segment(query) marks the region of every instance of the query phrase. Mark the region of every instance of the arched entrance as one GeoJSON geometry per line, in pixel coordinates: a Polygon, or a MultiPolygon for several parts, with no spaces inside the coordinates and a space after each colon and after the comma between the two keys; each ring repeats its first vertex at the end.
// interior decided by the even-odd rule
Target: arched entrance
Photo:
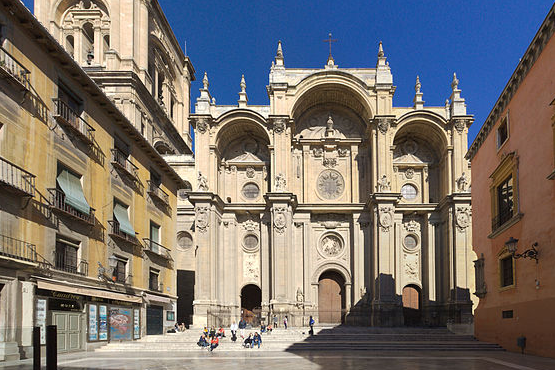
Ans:
{"type": "Polygon", "coordinates": [[[319,277],[318,298],[319,322],[322,323],[342,323],[343,317],[343,313],[345,309],[345,280],[337,271],[326,271],[319,277]]]}
{"type": "Polygon", "coordinates": [[[241,293],[241,317],[249,323],[253,325],[258,325],[258,320],[259,310],[261,306],[261,289],[257,286],[253,284],[248,284],[242,288],[241,293]]]}
{"type": "Polygon", "coordinates": [[[402,297],[404,322],[405,326],[417,326],[421,324],[421,291],[419,287],[414,285],[408,285],[403,288],[402,297]]]}

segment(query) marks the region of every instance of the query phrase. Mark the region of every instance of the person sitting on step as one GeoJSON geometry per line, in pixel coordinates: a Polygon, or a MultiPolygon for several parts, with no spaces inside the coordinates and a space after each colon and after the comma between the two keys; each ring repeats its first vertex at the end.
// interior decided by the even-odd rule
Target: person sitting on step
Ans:
{"type": "Polygon", "coordinates": [[[225,338],[225,330],[220,326],[217,333],[217,336],[221,338],[225,338]]]}
{"type": "Polygon", "coordinates": [[[215,335],[211,340],[210,350],[211,352],[218,346],[219,342],[219,340],[217,336],[215,335]]]}
{"type": "Polygon", "coordinates": [[[208,346],[209,345],[205,335],[203,334],[202,334],[197,343],[198,346],[203,347],[203,348],[208,346]]]}
{"type": "Polygon", "coordinates": [[[252,348],[252,333],[250,333],[248,337],[244,340],[243,346],[246,348],[252,348]]]}
{"type": "Polygon", "coordinates": [[[267,331],[266,329],[267,334],[271,334],[273,329],[272,323],[271,325],[270,323],[267,327],[267,331]]]}
{"type": "Polygon", "coordinates": [[[253,340],[251,348],[255,346],[253,345],[257,345],[258,348],[260,348],[261,342],[262,340],[260,335],[256,332],[255,333],[253,337],[253,340]]]}
{"type": "Polygon", "coordinates": [[[216,334],[216,330],[214,326],[213,325],[210,329],[209,336],[211,338],[213,338],[216,334]]]}

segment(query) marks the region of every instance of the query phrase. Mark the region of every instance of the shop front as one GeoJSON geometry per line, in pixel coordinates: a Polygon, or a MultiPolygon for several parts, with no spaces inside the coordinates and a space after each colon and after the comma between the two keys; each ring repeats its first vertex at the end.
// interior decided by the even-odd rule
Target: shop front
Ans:
{"type": "Polygon", "coordinates": [[[157,335],[162,334],[174,327],[175,322],[176,300],[168,297],[145,293],[144,296],[146,304],[146,335],[157,335]]]}
{"type": "Polygon", "coordinates": [[[35,293],[35,324],[41,328],[41,344],[45,344],[45,331],[46,325],[57,325],[58,347],[58,352],[68,352],[82,350],[88,347],[92,347],[103,342],[122,341],[129,341],[141,338],[141,312],[142,298],[132,295],[79,286],[72,286],[39,281],[35,293]]]}

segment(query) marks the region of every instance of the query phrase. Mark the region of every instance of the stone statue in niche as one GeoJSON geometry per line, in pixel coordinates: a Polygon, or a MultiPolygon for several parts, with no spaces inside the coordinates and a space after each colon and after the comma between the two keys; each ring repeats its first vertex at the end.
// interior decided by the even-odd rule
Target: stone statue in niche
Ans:
{"type": "Polygon", "coordinates": [[[389,191],[391,190],[390,181],[388,180],[386,175],[383,175],[378,181],[378,186],[377,184],[378,190],[378,192],[384,192],[389,191]]]}
{"type": "Polygon", "coordinates": [[[201,191],[208,191],[209,189],[207,178],[199,171],[198,174],[198,190],[201,191]]]}
{"type": "Polygon", "coordinates": [[[296,300],[299,304],[300,303],[304,302],[304,295],[301,288],[299,287],[298,286],[296,293],[296,300]]]}
{"type": "Polygon", "coordinates": [[[328,120],[326,122],[326,127],[325,136],[328,137],[333,137],[334,135],[333,123],[334,124],[331,114],[328,116],[328,120]]]}
{"type": "Polygon", "coordinates": [[[281,173],[280,173],[276,176],[275,181],[275,191],[280,192],[284,192],[286,189],[286,180],[285,176],[281,173]]]}
{"type": "Polygon", "coordinates": [[[467,190],[468,183],[468,179],[465,174],[465,172],[463,172],[461,176],[456,180],[458,191],[462,192],[466,192],[467,190]]]}

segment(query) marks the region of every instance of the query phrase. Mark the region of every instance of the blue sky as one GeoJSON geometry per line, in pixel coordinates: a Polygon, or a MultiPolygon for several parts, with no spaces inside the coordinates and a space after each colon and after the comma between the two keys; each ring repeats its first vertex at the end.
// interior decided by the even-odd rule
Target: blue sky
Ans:
{"type": "MultiPolygon", "coordinates": [[[[283,41],[286,67],[322,67],[327,60],[328,46],[323,41],[330,31],[338,41],[333,46],[333,57],[340,67],[375,67],[378,43],[381,39],[393,73],[395,90],[394,106],[412,106],[415,78],[419,74],[426,105],[441,107],[449,96],[453,72],[457,73],[469,114],[474,114],[475,120],[469,135],[469,144],[473,140],[553,3],[546,0],[533,0],[405,1],[396,0],[384,1],[290,1],[159,0],[169,22],[182,46],[187,45],[187,52],[197,72],[191,91],[193,104],[196,99],[204,71],[208,72],[211,92],[219,104],[237,104],[241,74],[245,74],[249,104],[268,104],[266,89],[270,64],[274,57],[278,39],[283,41]]],[[[23,0],[32,9],[32,0],[23,0]]]]}

